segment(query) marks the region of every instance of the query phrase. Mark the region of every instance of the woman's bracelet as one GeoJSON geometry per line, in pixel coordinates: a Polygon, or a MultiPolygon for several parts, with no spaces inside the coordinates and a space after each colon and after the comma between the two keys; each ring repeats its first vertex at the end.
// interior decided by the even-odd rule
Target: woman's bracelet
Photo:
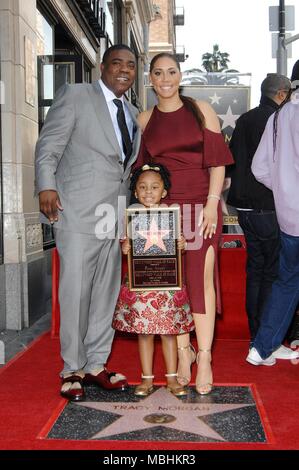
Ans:
{"type": "Polygon", "coordinates": [[[207,197],[207,199],[212,198],[214,198],[220,201],[220,197],[216,195],[212,194],[209,194],[207,197]]]}

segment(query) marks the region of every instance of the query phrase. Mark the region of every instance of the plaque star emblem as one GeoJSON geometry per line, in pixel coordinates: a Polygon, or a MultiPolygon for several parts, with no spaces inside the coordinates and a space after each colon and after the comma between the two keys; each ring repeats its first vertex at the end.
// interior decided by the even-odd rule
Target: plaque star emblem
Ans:
{"type": "Polygon", "coordinates": [[[251,406],[251,404],[203,403],[194,403],[184,402],[177,398],[163,387],[157,390],[144,399],[137,402],[87,402],[77,403],[76,406],[79,406],[115,414],[120,417],[100,431],[92,436],[91,439],[95,439],[108,438],[112,436],[126,433],[148,429],[154,427],[161,426],[175,430],[194,434],[207,437],[219,441],[226,441],[223,437],[210,426],[203,421],[201,417],[209,415],[251,406]]]}
{"type": "Polygon", "coordinates": [[[227,113],[222,115],[218,115],[221,120],[223,120],[222,126],[221,130],[226,129],[224,128],[231,126],[234,130],[235,126],[235,122],[239,117],[241,115],[234,115],[232,112],[231,106],[229,106],[227,110],[227,113]]]}
{"type": "Polygon", "coordinates": [[[209,97],[211,101],[211,105],[214,104],[219,104],[217,105],[221,104],[219,102],[221,98],[222,100],[222,97],[218,96],[216,92],[215,91],[214,95],[209,97]]]}
{"type": "Polygon", "coordinates": [[[159,229],[157,223],[156,219],[152,219],[149,230],[147,230],[137,231],[137,233],[147,240],[144,248],[144,252],[145,252],[150,248],[155,245],[159,247],[161,250],[166,252],[167,250],[163,241],[163,237],[167,236],[170,232],[170,230],[165,230],[159,229]]]}

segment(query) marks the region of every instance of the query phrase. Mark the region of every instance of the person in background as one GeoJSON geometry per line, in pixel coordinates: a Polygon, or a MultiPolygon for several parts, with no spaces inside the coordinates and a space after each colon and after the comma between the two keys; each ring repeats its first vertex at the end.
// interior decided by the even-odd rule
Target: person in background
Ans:
{"type": "Polygon", "coordinates": [[[111,47],[105,51],[101,66],[101,80],[95,82],[64,86],[59,90],[49,111],[36,146],[36,191],[39,196],[40,210],[45,216],[42,221],[53,224],[60,263],[59,296],[61,317],[60,326],[61,354],[64,364],[61,374],[62,382],[60,394],[71,402],[85,399],[84,384],[94,384],[107,390],[123,389],[128,383],[122,374],[111,373],[104,367],[110,354],[114,333],[111,324],[120,286],[121,270],[121,253],[116,230],[116,217],[101,228],[101,215],[110,207],[114,217],[118,212],[119,197],[125,198],[129,196],[128,186],[131,165],[135,161],[139,147],[140,135],[136,120],[137,110],[123,97],[134,82],[136,70],[135,55],[128,46],[120,44],[111,47]]]}
{"type": "Polygon", "coordinates": [[[293,88],[298,88],[299,86],[299,60],[297,60],[294,65],[292,71],[291,78],[291,82],[295,82],[296,81],[298,83],[294,83],[292,87],[293,88]]]}
{"type": "MultiPolygon", "coordinates": [[[[297,94],[293,92],[290,100],[285,100],[278,110],[269,118],[263,135],[252,162],[252,171],[257,180],[263,184],[273,192],[278,223],[280,228],[281,246],[279,262],[278,278],[274,281],[270,295],[263,310],[259,328],[246,360],[253,365],[265,365],[270,366],[276,363],[276,359],[273,353],[281,345],[292,319],[299,300],[299,193],[298,189],[299,177],[299,102],[297,94]]],[[[299,358],[299,352],[292,350],[292,359],[299,358]]]]}
{"type": "MultiPolygon", "coordinates": [[[[291,346],[293,345],[298,346],[299,344],[299,305],[297,305],[296,311],[293,320],[291,324],[287,335],[287,339],[291,346]]],[[[297,90],[299,87],[299,60],[297,60],[294,65],[292,71],[291,77],[292,87],[293,90],[297,90]]]]}
{"type": "MultiPolygon", "coordinates": [[[[271,73],[261,83],[261,97],[259,106],[245,113],[238,119],[229,145],[236,163],[230,169],[231,185],[229,191],[227,202],[237,208],[238,220],[245,236],[247,253],[246,274],[246,308],[250,333],[250,341],[253,342],[258,330],[263,309],[266,301],[271,291],[272,284],[277,277],[280,246],[280,233],[276,215],[272,191],[256,180],[251,170],[251,163],[263,133],[269,117],[276,111],[286,98],[291,86],[290,80],[282,75],[271,73]]],[[[294,352],[282,345],[272,354],[278,359],[289,359],[294,352]]]]}
{"type": "MultiPolygon", "coordinates": [[[[177,335],[194,330],[194,324],[185,285],[180,292],[174,290],[130,291],[126,279],[121,289],[115,312],[112,326],[118,330],[131,333],[137,333],[138,337],[139,353],[142,370],[142,383],[135,388],[135,395],[146,396],[153,391],[153,364],[155,335],[161,335],[162,349],[166,367],[167,389],[176,396],[183,396],[187,394],[186,389],[177,382],[177,335]]],[[[131,189],[138,202],[147,208],[157,208],[165,198],[171,185],[169,172],[164,166],[159,164],[151,165],[145,165],[135,169],[131,179],[131,189]]],[[[122,252],[127,255],[131,249],[131,242],[127,237],[122,244],[122,252]]],[[[186,241],[182,235],[177,240],[177,248],[183,251],[186,241]]]]}

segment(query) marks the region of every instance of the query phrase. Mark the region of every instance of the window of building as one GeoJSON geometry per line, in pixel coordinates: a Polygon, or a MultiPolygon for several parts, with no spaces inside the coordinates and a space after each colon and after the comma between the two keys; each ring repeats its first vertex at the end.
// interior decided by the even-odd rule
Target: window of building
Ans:
{"type": "Polygon", "coordinates": [[[49,23],[47,19],[37,10],[37,20],[36,24],[37,38],[38,73],[38,90],[39,112],[39,127],[41,128],[54,96],[54,65],[52,61],[45,59],[53,56],[54,52],[54,25],[49,23]]]}
{"type": "Polygon", "coordinates": [[[122,1],[118,0],[111,1],[103,0],[103,6],[106,16],[106,32],[108,36],[108,42],[109,46],[118,43],[122,43],[122,12],[123,8],[122,1]]]}
{"type": "MultiPolygon", "coordinates": [[[[42,128],[48,111],[53,101],[55,94],[60,87],[67,83],[71,84],[76,83],[91,82],[91,66],[85,58],[79,48],[72,39],[65,27],[50,13],[41,9],[36,9],[37,21],[37,59],[38,81],[38,101],[39,123],[39,131],[42,128]]],[[[43,225],[44,248],[49,248],[54,246],[54,239],[52,229],[49,225],[43,225]]]]}
{"type": "Polygon", "coordinates": [[[123,42],[122,31],[122,11],[123,9],[121,0],[115,0],[114,3],[114,37],[115,43],[121,43],[123,42]]]}
{"type": "Polygon", "coordinates": [[[109,38],[109,41],[112,45],[114,42],[114,30],[113,11],[113,5],[112,1],[106,1],[104,6],[106,15],[106,32],[109,38]]]}
{"type": "Polygon", "coordinates": [[[136,71],[135,80],[133,85],[131,89],[131,100],[132,104],[138,108],[141,112],[143,109],[139,99],[140,74],[139,73],[139,60],[138,49],[133,35],[131,31],[130,36],[130,47],[133,51],[135,56],[136,62],[136,71]]]}
{"type": "Polygon", "coordinates": [[[92,81],[92,73],[90,65],[89,65],[84,61],[83,78],[83,82],[86,83],[91,83],[92,81]]]}

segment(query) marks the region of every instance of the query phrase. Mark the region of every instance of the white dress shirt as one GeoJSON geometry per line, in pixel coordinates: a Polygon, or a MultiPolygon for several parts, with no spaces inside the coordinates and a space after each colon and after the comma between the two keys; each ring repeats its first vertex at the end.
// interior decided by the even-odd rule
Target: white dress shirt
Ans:
{"type": "Polygon", "coordinates": [[[123,162],[126,157],[123,150],[122,137],[121,132],[118,125],[117,118],[117,106],[114,104],[113,99],[118,99],[122,101],[125,115],[126,122],[131,139],[133,141],[133,129],[134,125],[133,120],[129,111],[125,103],[124,95],[119,98],[108,88],[100,78],[99,83],[100,85],[107,103],[107,105],[109,110],[113,125],[119,145],[122,152],[122,156],[123,162]]]}

